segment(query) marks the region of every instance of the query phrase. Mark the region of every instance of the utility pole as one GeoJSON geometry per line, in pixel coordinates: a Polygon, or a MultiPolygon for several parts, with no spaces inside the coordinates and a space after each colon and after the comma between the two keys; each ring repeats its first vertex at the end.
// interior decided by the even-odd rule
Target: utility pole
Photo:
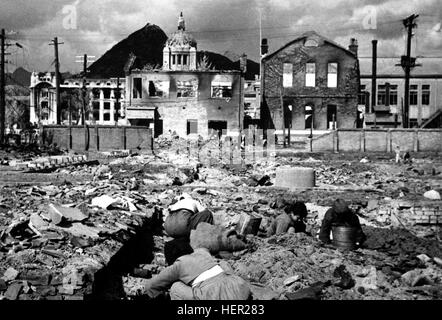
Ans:
{"type": "Polygon", "coordinates": [[[121,109],[120,106],[120,79],[121,78],[117,77],[117,86],[115,94],[115,112],[114,117],[116,127],[118,125],[119,113],[121,109]]]}
{"type": "Polygon", "coordinates": [[[56,37],[55,37],[50,45],[54,45],[55,65],[55,69],[56,89],[56,110],[57,118],[56,120],[57,124],[61,124],[61,108],[60,89],[60,72],[59,67],[60,69],[59,60],[59,56],[58,45],[63,44],[65,43],[62,43],[58,42],[58,38],[56,37]]]}
{"type": "Polygon", "coordinates": [[[415,58],[411,58],[411,42],[413,34],[412,35],[413,28],[417,27],[415,21],[420,15],[413,14],[402,21],[404,25],[407,29],[407,47],[406,56],[402,56],[401,64],[405,72],[405,95],[404,99],[403,122],[403,127],[408,129],[409,125],[409,98],[410,74],[411,70],[415,65],[415,58]]]}
{"type": "Polygon", "coordinates": [[[6,106],[5,87],[5,33],[5,29],[1,29],[1,58],[0,65],[1,63],[0,78],[1,83],[0,86],[0,146],[2,146],[5,142],[5,110],[6,106]]]}

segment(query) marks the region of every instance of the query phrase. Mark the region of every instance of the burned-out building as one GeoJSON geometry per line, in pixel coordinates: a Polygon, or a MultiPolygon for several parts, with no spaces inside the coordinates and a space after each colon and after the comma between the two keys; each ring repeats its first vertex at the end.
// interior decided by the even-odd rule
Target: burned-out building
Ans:
{"type": "Polygon", "coordinates": [[[224,129],[228,132],[237,132],[242,124],[244,114],[242,96],[243,84],[241,72],[237,70],[220,69],[213,65],[208,55],[197,51],[197,42],[185,29],[184,19],[181,13],[178,23],[178,29],[167,41],[164,48],[162,66],[152,65],[137,66],[136,57],[132,56],[126,66],[126,117],[131,125],[145,125],[153,128],[156,136],[170,131],[182,136],[193,134],[206,136],[214,130],[220,131],[224,129]]]}
{"type": "Polygon", "coordinates": [[[360,83],[357,53],[357,41],[352,39],[348,50],[337,44],[312,31],[305,34],[293,40],[274,52],[264,57],[262,63],[263,69],[261,119],[263,127],[281,130],[285,119],[285,128],[291,128],[295,130],[310,129],[312,124],[314,129],[324,130],[338,128],[352,128],[361,126],[358,115],[358,92],[360,83]]]}

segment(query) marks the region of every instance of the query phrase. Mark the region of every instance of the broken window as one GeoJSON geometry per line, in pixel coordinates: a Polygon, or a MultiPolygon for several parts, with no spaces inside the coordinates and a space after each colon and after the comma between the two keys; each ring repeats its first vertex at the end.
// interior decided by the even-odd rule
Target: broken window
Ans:
{"type": "Polygon", "coordinates": [[[100,99],[100,90],[95,88],[93,89],[92,90],[93,99],[98,99],[96,100],[100,99]]]}
{"type": "Polygon", "coordinates": [[[103,118],[104,121],[110,121],[110,113],[104,113],[103,118]]]}
{"type": "Polygon", "coordinates": [[[170,82],[166,81],[156,80],[158,81],[149,81],[149,85],[148,89],[149,97],[166,97],[168,94],[169,87],[169,83],[170,82]]]}
{"type": "Polygon", "coordinates": [[[110,110],[110,102],[104,102],[104,110],[110,110]]]}
{"type": "Polygon", "coordinates": [[[48,120],[49,118],[49,109],[48,102],[46,101],[42,101],[41,104],[41,119],[44,120],[48,120]]]}
{"type": "Polygon", "coordinates": [[[283,66],[283,87],[292,87],[293,85],[293,64],[289,63],[284,63],[283,66]]]}
{"type": "Polygon", "coordinates": [[[176,63],[176,56],[174,55],[172,55],[172,64],[175,65],[176,63]]]}
{"type": "Polygon", "coordinates": [[[315,87],[315,82],[316,68],[315,63],[306,63],[306,74],[305,85],[308,87],[315,87]]]}
{"type": "Polygon", "coordinates": [[[181,65],[181,54],[178,54],[178,60],[177,64],[180,65],[181,65]]]}
{"type": "Polygon", "coordinates": [[[189,81],[176,81],[177,91],[177,96],[178,98],[183,97],[195,97],[197,92],[198,87],[198,83],[197,80],[191,80],[189,81]]]}
{"type": "Polygon", "coordinates": [[[361,85],[360,88],[360,92],[358,96],[358,105],[366,105],[367,100],[367,96],[366,85],[361,85]]]}
{"type": "Polygon", "coordinates": [[[213,81],[211,86],[212,90],[211,98],[231,98],[232,96],[232,83],[230,82],[213,81]]]}
{"type": "Polygon", "coordinates": [[[111,89],[103,89],[104,100],[105,99],[110,99],[111,97],[111,89]]]}
{"type": "Polygon", "coordinates": [[[418,103],[418,85],[410,85],[409,101],[410,105],[417,105],[418,103]]]}
{"type": "Polygon", "coordinates": [[[197,134],[198,132],[198,120],[193,119],[189,119],[188,121],[187,119],[187,134],[197,134]]]}
{"type": "Polygon", "coordinates": [[[422,85],[422,105],[430,105],[430,85],[422,85]]]}
{"type": "Polygon", "coordinates": [[[328,63],[328,73],[327,86],[330,88],[336,88],[337,86],[337,80],[338,64],[336,63],[328,63]]]}
{"type": "Polygon", "coordinates": [[[183,55],[183,65],[187,65],[187,55],[183,55]]]}
{"type": "Polygon", "coordinates": [[[377,105],[385,105],[386,103],[386,85],[378,85],[378,96],[377,105]]]}
{"type": "Polygon", "coordinates": [[[390,85],[389,94],[389,104],[392,105],[397,105],[398,103],[398,86],[396,85],[390,85]]]}
{"type": "Polygon", "coordinates": [[[133,78],[133,98],[136,99],[141,99],[142,97],[142,78],[133,78]]]}

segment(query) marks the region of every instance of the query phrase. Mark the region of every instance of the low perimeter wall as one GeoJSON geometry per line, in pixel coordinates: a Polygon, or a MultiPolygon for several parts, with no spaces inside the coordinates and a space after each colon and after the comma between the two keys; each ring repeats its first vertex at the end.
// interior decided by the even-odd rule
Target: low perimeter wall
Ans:
{"type": "Polygon", "coordinates": [[[399,146],[401,151],[419,152],[442,152],[442,129],[339,129],[334,131],[313,139],[311,148],[313,152],[329,151],[338,152],[394,152],[396,147],[399,146]]]}
{"type": "Polygon", "coordinates": [[[44,126],[42,139],[44,144],[48,145],[55,144],[62,149],[66,149],[82,151],[86,150],[91,151],[128,150],[144,150],[152,151],[153,143],[152,130],[145,127],[139,127],[129,126],[125,127],[119,126],[87,126],[87,129],[83,126],[44,126]]]}

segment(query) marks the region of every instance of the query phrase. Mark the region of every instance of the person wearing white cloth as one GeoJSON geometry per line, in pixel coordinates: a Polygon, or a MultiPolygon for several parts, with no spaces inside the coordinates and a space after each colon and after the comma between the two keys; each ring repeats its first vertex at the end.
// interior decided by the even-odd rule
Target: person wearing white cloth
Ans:
{"type": "Polygon", "coordinates": [[[143,291],[151,298],[155,298],[170,288],[170,296],[171,300],[246,300],[251,298],[251,292],[249,284],[243,279],[233,273],[232,269],[228,263],[224,261],[219,261],[210,254],[209,250],[203,247],[198,248],[194,246],[194,252],[180,257],[173,264],[162,271],[158,275],[147,281],[143,291]]]}
{"type": "Polygon", "coordinates": [[[193,199],[190,195],[184,193],[175,204],[169,206],[169,214],[166,219],[164,225],[164,229],[169,236],[174,238],[189,237],[191,230],[195,229],[200,222],[206,222],[213,225],[213,217],[212,213],[201,205],[197,200],[193,199]]]}

